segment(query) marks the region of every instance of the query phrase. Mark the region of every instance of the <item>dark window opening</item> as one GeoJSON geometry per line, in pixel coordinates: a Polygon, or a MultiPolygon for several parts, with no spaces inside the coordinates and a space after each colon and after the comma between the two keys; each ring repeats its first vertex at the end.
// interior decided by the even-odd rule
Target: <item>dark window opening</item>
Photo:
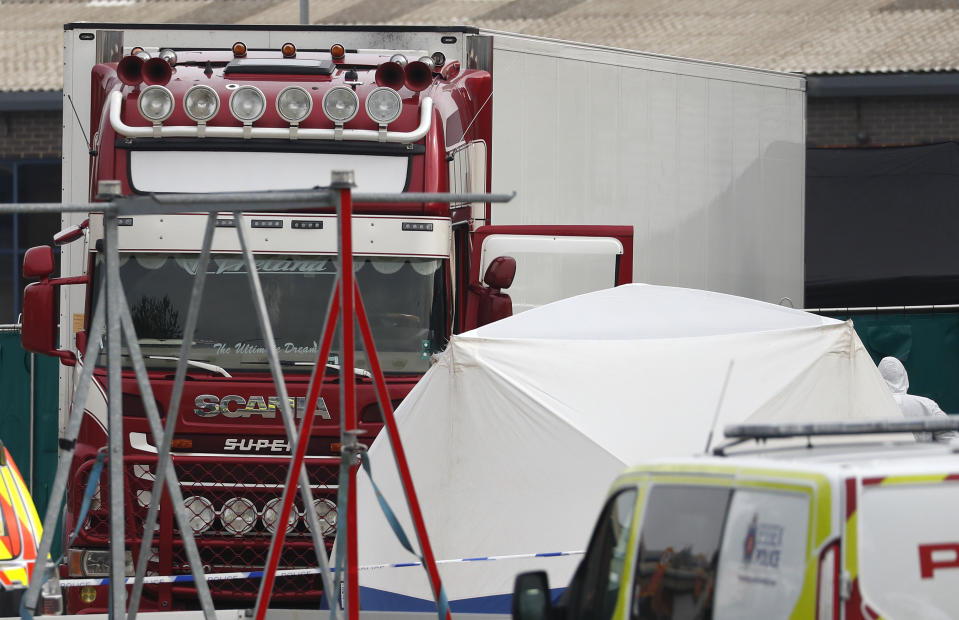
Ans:
{"type": "MultiPolygon", "coordinates": [[[[51,244],[52,237],[61,227],[59,213],[37,214],[15,213],[0,216],[0,323],[15,323],[19,321],[23,289],[29,282],[24,280],[21,275],[23,255],[29,247],[51,244]]],[[[59,203],[61,194],[61,164],[59,160],[0,160],[0,203],[59,203]]]]}

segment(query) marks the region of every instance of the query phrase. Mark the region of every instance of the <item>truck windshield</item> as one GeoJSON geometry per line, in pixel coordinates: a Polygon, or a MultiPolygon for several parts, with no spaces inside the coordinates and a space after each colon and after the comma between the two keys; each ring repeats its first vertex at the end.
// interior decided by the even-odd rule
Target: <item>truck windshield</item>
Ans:
{"type": "MultiPolygon", "coordinates": [[[[422,373],[429,367],[429,356],[444,347],[447,336],[445,262],[434,258],[359,257],[354,258],[354,270],[371,324],[373,337],[384,373],[422,373]]],[[[291,370],[309,371],[318,354],[323,322],[336,278],[335,259],[323,256],[257,255],[255,259],[280,361],[291,370]]],[[[174,357],[178,356],[198,262],[198,254],[121,254],[120,275],[147,367],[172,369],[176,364],[174,357]]],[[[261,370],[269,365],[267,352],[252,299],[246,265],[241,255],[213,255],[206,270],[206,281],[189,360],[216,365],[228,371],[261,370]]],[[[358,343],[355,367],[369,370],[368,358],[358,343]]],[[[339,365],[341,356],[337,337],[327,362],[339,365]]],[[[95,278],[94,303],[99,292],[99,276],[95,278]]],[[[97,255],[95,270],[101,269],[103,256],[97,255]]],[[[131,366],[124,347],[124,366],[131,366]]],[[[105,365],[105,353],[101,353],[98,365],[105,365]]]]}

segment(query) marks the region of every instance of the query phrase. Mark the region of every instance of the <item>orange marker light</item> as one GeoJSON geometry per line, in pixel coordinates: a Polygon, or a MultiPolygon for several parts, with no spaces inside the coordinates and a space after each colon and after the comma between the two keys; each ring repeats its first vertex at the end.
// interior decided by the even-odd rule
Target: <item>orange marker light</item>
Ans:
{"type": "Polygon", "coordinates": [[[345,49],[343,45],[339,44],[333,44],[330,49],[333,59],[338,60],[342,60],[345,56],[345,49]]]}
{"type": "Polygon", "coordinates": [[[237,42],[232,45],[232,50],[235,57],[242,57],[246,56],[247,50],[247,46],[242,42],[237,42]]]}
{"type": "Polygon", "coordinates": [[[83,554],[81,549],[69,549],[68,554],[67,562],[69,569],[69,576],[74,577],[81,577],[85,576],[83,568],[83,554]]]}
{"type": "Polygon", "coordinates": [[[281,50],[282,54],[284,58],[291,58],[295,57],[296,53],[296,48],[293,43],[287,42],[282,45],[281,50]]]}

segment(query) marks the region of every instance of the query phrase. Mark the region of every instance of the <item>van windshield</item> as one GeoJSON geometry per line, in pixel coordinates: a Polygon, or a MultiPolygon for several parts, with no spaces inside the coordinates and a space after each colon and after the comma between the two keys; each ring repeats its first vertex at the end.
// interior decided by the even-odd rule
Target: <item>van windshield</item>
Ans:
{"type": "MultiPolygon", "coordinates": [[[[383,370],[388,373],[422,373],[429,367],[429,356],[445,345],[447,333],[445,261],[432,258],[355,257],[354,271],[365,305],[383,370]]],[[[318,354],[322,325],[336,279],[336,261],[330,256],[276,255],[257,255],[255,259],[279,359],[292,370],[309,371],[318,354]]],[[[197,254],[121,253],[120,275],[147,367],[173,368],[179,354],[194,279],[199,265],[197,254]]],[[[246,264],[241,255],[213,255],[206,270],[206,281],[189,360],[215,365],[229,371],[262,370],[268,366],[268,356],[251,295],[246,264]]],[[[336,338],[328,362],[339,365],[341,351],[336,338]]],[[[368,358],[358,350],[355,366],[369,370],[368,358]]],[[[99,293],[99,277],[94,273],[94,304],[99,293]]],[[[97,255],[95,272],[101,269],[103,256],[97,255]]],[[[97,362],[105,366],[105,351],[97,362]]],[[[124,366],[131,363],[125,355],[124,366]]]]}
{"type": "Polygon", "coordinates": [[[696,620],[713,617],[713,598],[722,534],[731,492],[729,488],[657,485],[651,488],[643,514],[630,615],[634,619],[696,620]]]}

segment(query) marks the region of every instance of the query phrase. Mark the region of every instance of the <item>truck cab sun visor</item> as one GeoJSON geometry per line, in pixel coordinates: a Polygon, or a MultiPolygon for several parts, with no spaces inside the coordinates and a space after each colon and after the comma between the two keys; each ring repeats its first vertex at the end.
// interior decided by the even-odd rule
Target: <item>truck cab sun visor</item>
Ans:
{"type": "Polygon", "coordinates": [[[238,58],[230,62],[224,69],[224,75],[247,74],[272,74],[295,75],[332,75],[335,66],[332,60],[322,59],[318,60],[310,59],[283,59],[261,58],[238,58]]]}

